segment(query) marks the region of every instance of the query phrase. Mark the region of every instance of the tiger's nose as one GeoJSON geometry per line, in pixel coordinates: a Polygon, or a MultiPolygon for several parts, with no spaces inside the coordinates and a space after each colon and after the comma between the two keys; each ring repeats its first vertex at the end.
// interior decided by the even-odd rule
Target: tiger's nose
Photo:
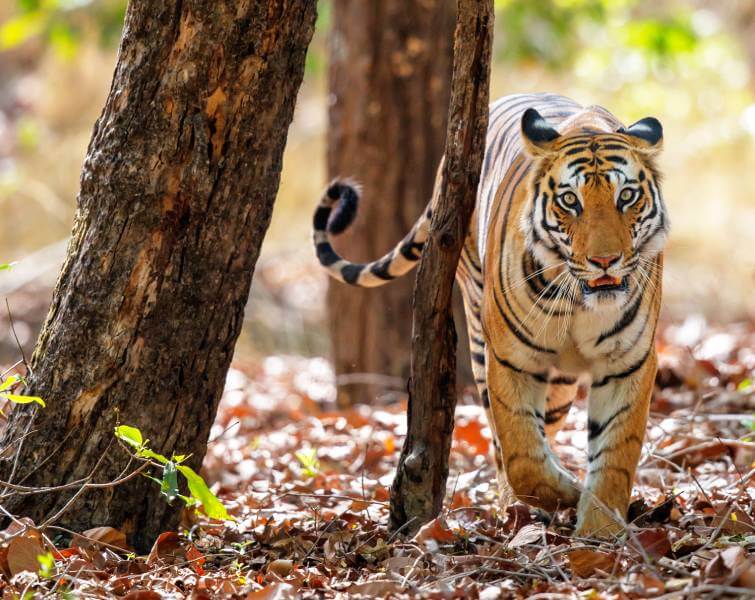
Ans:
{"type": "Polygon", "coordinates": [[[617,254],[605,256],[587,256],[588,263],[589,262],[604,269],[608,269],[609,267],[613,265],[620,260],[621,256],[617,254]]]}

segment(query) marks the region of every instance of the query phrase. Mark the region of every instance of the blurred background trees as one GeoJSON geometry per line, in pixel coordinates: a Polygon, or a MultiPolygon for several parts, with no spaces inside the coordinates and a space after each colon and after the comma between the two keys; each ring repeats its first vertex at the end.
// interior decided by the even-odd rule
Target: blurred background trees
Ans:
{"type": "MultiPolygon", "coordinates": [[[[673,224],[665,285],[665,314],[668,319],[699,312],[717,322],[755,317],[755,303],[751,296],[755,264],[751,238],[755,225],[755,200],[750,191],[755,183],[755,1],[673,0],[497,0],[495,62],[492,75],[491,99],[512,92],[550,90],[568,95],[583,103],[601,103],[626,122],[650,114],[660,117],[666,129],[666,148],[660,164],[666,176],[665,193],[673,224]]],[[[111,77],[125,0],[13,0],[0,4],[0,206],[0,254],[4,261],[21,260],[14,271],[0,278],[0,292],[8,296],[16,317],[19,337],[30,347],[47,306],[71,224],[81,165],[89,136],[111,77]]],[[[329,175],[338,172],[365,180],[365,169],[345,172],[368,157],[350,153],[349,163],[327,163],[328,135],[336,136],[337,125],[328,133],[328,119],[337,98],[328,88],[329,44],[338,28],[333,1],[323,1],[284,161],[284,173],[273,220],[255,275],[252,309],[248,311],[237,360],[281,353],[328,356],[331,346],[327,315],[326,279],[316,266],[310,246],[310,214],[329,175]]],[[[357,259],[376,255],[392,244],[412,212],[408,204],[400,211],[401,222],[374,223],[381,237],[360,250],[344,240],[342,250],[357,259]]],[[[386,201],[385,189],[365,189],[363,216],[386,201]]],[[[386,365],[381,375],[397,375],[401,367],[386,365]]],[[[387,105],[400,96],[390,94],[376,100],[387,105]]],[[[403,197],[422,205],[426,199],[410,198],[404,185],[403,197]]],[[[3,358],[16,357],[15,347],[9,345],[3,358]]],[[[381,146],[374,145],[368,154],[374,160],[381,146]]],[[[363,42],[392,43],[381,36],[363,42]]],[[[361,344],[359,334],[352,335],[351,347],[361,344]]],[[[400,378],[393,380],[400,391],[405,385],[400,378]]],[[[352,289],[346,295],[359,302],[352,289]]]]}
{"type": "MultiPolygon", "coordinates": [[[[431,197],[439,161],[443,152],[450,88],[455,2],[451,0],[383,0],[379,2],[332,1],[329,41],[329,80],[327,144],[327,169],[329,177],[352,176],[363,188],[358,218],[350,229],[333,241],[337,250],[352,261],[369,262],[389,251],[409,230],[431,197]]],[[[353,288],[334,281],[328,281],[327,306],[333,366],[342,383],[338,389],[339,406],[369,401],[385,387],[386,374],[391,387],[402,388],[409,374],[413,278],[408,277],[378,289],[353,288]]]]}

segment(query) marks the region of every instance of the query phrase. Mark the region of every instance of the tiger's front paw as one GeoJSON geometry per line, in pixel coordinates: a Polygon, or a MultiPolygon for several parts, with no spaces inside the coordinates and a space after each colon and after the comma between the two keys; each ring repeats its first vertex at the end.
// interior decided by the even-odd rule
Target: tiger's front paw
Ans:
{"type": "Polygon", "coordinates": [[[577,505],[580,499],[581,485],[574,477],[546,461],[541,469],[518,469],[509,474],[509,481],[516,497],[522,502],[551,512],[577,505]]]}
{"type": "Polygon", "coordinates": [[[577,523],[575,535],[579,537],[610,538],[614,538],[622,534],[625,529],[625,524],[623,519],[619,517],[615,510],[611,510],[603,504],[589,498],[586,492],[582,497],[579,504],[577,512],[577,523]]]}

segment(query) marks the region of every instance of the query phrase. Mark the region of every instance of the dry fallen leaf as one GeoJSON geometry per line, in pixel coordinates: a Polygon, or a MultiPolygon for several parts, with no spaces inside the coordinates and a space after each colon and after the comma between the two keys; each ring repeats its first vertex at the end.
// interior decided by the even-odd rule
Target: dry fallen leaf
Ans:
{"type": "Polygon", "coordinates": [[[7,554],[7,560],[10,574],[13,576],[23,571],[28,571],[36,573],[40,569],[40,564],[37,557],[46,553],[45,552],[39,540],[33,537],[19,536],[12,539],[8,545],[7,554]]]}
{"type": "Polygon", "coordinates": [[[177,555],[184,553],[180,548],[180,536],[175,532],[164,532],[158,536],[150,552],[146,561],[148,565],[152,565],[161,559],[175,559],[177,555]]]}
{"type": "Polygon", "coordinates": [[[71,545],[84,548],[96,546],[99,541],[104,545],[114,546],[126,550],[130,549],[127,543],[125,533],[112,527],[103,526],[90,529],[85,531],[80,535],[74,535],[72,539],[71,545]]]}
{"type": "Polygon", "coordinates": [[[568,553],[568,558],[572,572],[576,577],[592,577],[598,570],[608,574],[613,571],[616,560],[616,555],[600,551],[587,549],[576,549],[568,553]]]}
{"type": "Polygon", "coordinates": [[[521,528],[513,538],[509,541],[508,546],[510,548],[516,548],[530,544],[536,543],[542,541],[545,530],[544,524],[539,523],[531,523],[521,528]]]}
{"type": "Polygon", "coordinates": [[[245,600],[294,600],[297,596],[294,586],[281,582],[276,582],[262,589],[248,593],[245,600]]]}
{"type": "Polygon", "coordinates": [[[440,543],[446,543],[453,542],[456,538],[455,534],[449,530],[442,519],[439,516],[421,527],[412,540],[413,542],[418,544],[430,540],[440,543]]]}
{"type": "Polygon", "coordinates": [[[277,559],[270,562],[267,567],[266,572],[268,573],[272,573],[282,578],[287,577],[293,570],[293,561],[284,559],[277,559]]]}
{"type": "Polygon", "coordinates": [[[672,549],[667,530],[660,528],[653,529],[643,529],[634,533],[630,538],[632,543],[639,551],[640,547],[644,553],[652,559],[656,559],[669,555],[672,549]]]}

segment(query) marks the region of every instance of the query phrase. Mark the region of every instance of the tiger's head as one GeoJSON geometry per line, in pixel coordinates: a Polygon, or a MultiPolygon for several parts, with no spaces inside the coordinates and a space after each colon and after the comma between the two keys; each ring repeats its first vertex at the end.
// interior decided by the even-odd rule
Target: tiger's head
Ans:
{"type": "Polygon", "coordinates": [[[654,165],[654,158],[662,147],[662,126],[656,118],[647,117],[626,128],[618,127],[614,133],[583,126],[567,127],[562,135],[532,107],[522,116],[521,131],[525,150],[533,160],[527,205],[522,215],[522,225],[529,249],[542,267],[552,267],[567,272],[563,277],[581,292],[583,306],[591,309],[622,304],[628,300],[632,288],[646,279],[655,259],[664,247],[668,231],[668,219],[659,186],[659,176],[654,165]]]}

